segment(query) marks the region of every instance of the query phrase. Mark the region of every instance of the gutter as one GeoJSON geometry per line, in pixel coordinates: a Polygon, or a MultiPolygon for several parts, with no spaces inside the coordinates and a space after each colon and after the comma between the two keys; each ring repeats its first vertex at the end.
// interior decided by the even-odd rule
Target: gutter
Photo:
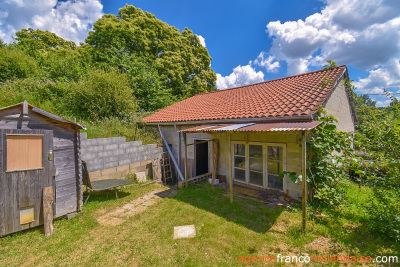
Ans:
{"type": "Polygon", "coordinates": [[[200,124],[205,124],[228,123],[251,123],[274,122],[284,122],[307,121],[313,121],[315,116],[313,115],[300,115],[298,116],[269,117],[261,118],[256,118],[234,119],[230,119],[208,120],[187,121],[171,122],[146,122],[146,124],[151,125],[177,125],[200,124]]]}

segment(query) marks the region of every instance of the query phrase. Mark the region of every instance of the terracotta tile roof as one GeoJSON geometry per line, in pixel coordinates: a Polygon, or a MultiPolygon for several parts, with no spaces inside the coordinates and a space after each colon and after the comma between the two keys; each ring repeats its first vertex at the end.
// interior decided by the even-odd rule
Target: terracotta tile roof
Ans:
{"type": "Polygon", "coordinates": [[[273,80],[244,86],[207,93],[199,94],[187,99],[174,104],[144,118],[144,122],[153,123],[212,120],[233,119],[256,118],[286,117],[308,115],[314,115],[318,110],[320,105],[324,104],[337,82],[347,70],[346,66],[340,66],[333,69],[325,71],[321,70],[273,80]],[[325,82],[328,80],[333,80],[333,82],[325,82]],[[322,86],[323,82],[328,86],[322,86]]]}

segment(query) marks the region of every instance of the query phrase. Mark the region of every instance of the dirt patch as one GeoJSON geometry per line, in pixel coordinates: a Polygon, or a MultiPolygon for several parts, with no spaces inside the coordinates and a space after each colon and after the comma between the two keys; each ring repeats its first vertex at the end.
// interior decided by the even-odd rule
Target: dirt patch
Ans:
{"type": "Polygon", "coordinates": [[[112,226],[116,226],[122,224],[125,220],[125,218],[131,217],[135,215],[145,211],[151,206],[157,203],[163,199],[167,197],[169,198],[175,196],[177,193],[176,189],[163,188],[159,188],[143,196],[133,200],[121,207],[119,207],[107,213],[103,214],[96,219],[101,225],[112,226]]]}
{"type": "Polygon", "coordinates": [[[315,251],[319,253],[323,253],[332,252],[338,251],[340,249],[339,245],[335,243],[330,239],[326,237],[322,236],[319,236],[319,237],[315,239],[310,243],[306,245],[306,249],[310,251],[315,251]]]}

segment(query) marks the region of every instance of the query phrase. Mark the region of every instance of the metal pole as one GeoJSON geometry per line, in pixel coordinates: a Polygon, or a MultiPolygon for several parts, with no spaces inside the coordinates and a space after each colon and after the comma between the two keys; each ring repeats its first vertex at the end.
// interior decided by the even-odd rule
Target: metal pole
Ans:
{"type": "Polygon", "coordinates": [[[303,131],[302,138],[303,143],[302,146],[302,229],[304,233],[306,230],[307,203],[307,192],[306,171],[307,163],[306,144],[306,138],[307,134],[306,131],[303,131]]]}

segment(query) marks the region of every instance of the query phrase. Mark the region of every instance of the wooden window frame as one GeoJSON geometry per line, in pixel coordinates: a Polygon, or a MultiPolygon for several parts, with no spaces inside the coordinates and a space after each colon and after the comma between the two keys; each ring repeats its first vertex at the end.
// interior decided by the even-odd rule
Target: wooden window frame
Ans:
{"type": "Polygon", "coordinates": [[[268,146],[282,147],[283,159],[283,165],[282,167],[283,171],[286,171],[287,164],[286,149],[286,143],[278,143],[256,142],[232,141],[231,152],[232,158],[230,159],[232,164],[232,178],[235,182],[253,186],[265,189],[269,189],[278,190],[286,193],[286,187],[287,175],[284,176],[283,181],[283,188],[282,190],[274,188],[268,188],[268,146]],[[249,145],[261,145],[263,153],[263,186],[250,183],[249,152],[249,145]],[[235,179],[235,175],[234,148],[235,144],[241,144],[245,145],[245,181],[235,179]]]}
{"type": "Polygon", "coordinates": [[[44,157],[45,153],[44,148],[44,134],[19,134],[7,133],[5,135],[4,157],[4,167],[5,173],[19,172],[28,171],[43,170],[44,168],[44,157]],[[34,168],[22,169],[8,170],[7,161],[8,146],[7,144],[8,140],[8,136],[41,136],[42,140],[42,167],[34,168]]]}

